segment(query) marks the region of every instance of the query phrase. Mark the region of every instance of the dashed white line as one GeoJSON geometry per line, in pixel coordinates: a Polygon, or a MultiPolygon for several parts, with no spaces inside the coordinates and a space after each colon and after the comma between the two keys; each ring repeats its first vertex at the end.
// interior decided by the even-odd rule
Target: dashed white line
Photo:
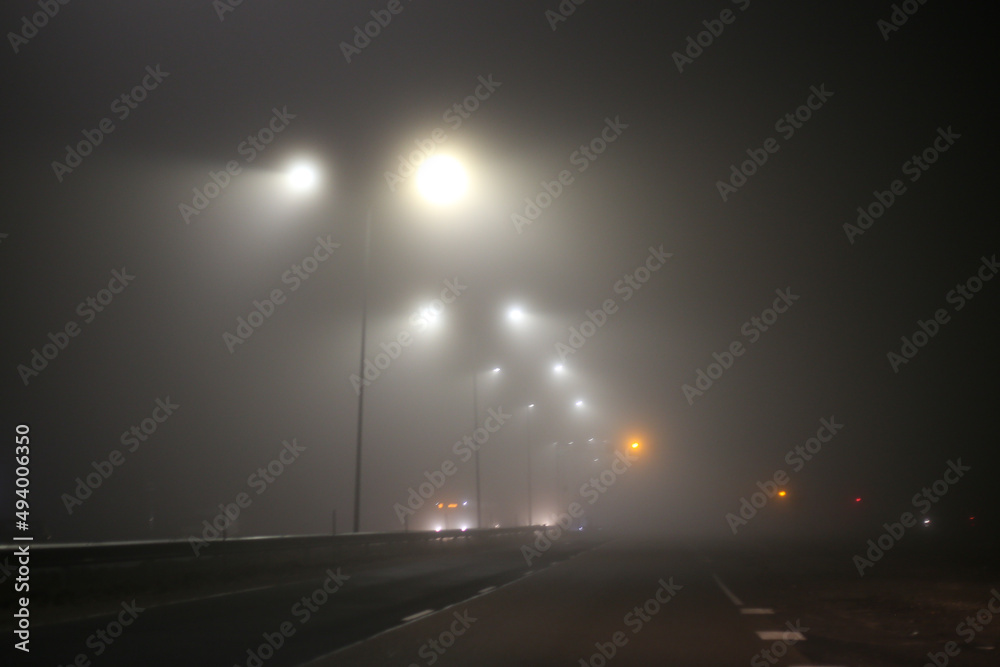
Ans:
{"type": "Polygon", "coordinates": [[[403,622],[409,622],[428,615],[434,613],[434,609],[427,609],[410,615],[402,619],[403,622]]]}
{"type": "Polygon", "coordinates": [[[720,588],[725,594],[733,603],[735,605],[742,608],[743,604],[742,601],[732,593],[720,579],[716,573],[712,575],[717,584],[720,588]]]}
{"type": "MultiPolygon", "coordinates": [[[[397,631],[405,626],[408,619],[421,618],[429,613],[438,613],[431,610],[427,610],[419,614],[408,617],[402,623],[379,631],[369,636],[342,646],[329,653],[319,656],[313,662],[307,663],[311,665],[339,653],[346,651],[371,640],[397,631]]],[[[449,610],[462,604],[469,602],[476,597],[474,596],[457,601],[442,608],[439,612],[444,612],[449,610]]],[[[522,577],[512,580],[495,588],[501,589],[518,583],[522,577]]],[[[544,568],[538,571],[544,571],[544,568]]]]}
{"type": "Polygon", "coordinates": [[[494,591],[498,587],[494,586],[489,586],[478,591],[479,594],[485,594],[494,591]]]}

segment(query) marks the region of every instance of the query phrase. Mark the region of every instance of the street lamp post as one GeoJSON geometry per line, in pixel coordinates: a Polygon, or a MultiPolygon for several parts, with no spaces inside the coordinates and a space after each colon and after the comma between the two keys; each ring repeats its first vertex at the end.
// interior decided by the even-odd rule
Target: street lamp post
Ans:
{"type": "MultiPolygon", "coordinates": [[[[477,529],[482,527],[481,506],[480,479],[480,460],[479,447],[477,447],[474,453],[475,458],[474,462],[475,476],[477,529]]],[[[472,375],[473,385],[473,424],[472,437],[475,438],[475,432],[478,427],[478,372],[474,370],[472,375]]]]}
{"type": "MultiPolygon", "coordinates": [[[[366,213],[363,269],[362,276],[362,307],[359,373],[359,393],[357,418],[354,493],[353,533],[360,532],[361,484],[363,437],[364,392],[367,313],[367,292],[370,258],[372,207],[366,213]]],[[[461,163],[443,154],[427,161],[417,176],[418,188],[427,200],[440,204],[449,203],[461,195],[466,188],[466,178],[461,163]]],[[[291,185],[298,190],[312,187],[318,179],[315,169],[304,164],[293,168],[288,175],[291,185]]]]}
{"type": "MultiPolygon", "coordinates": [[[[567,484],[566,480],[567,474],[565,468],[565,456],[560,457],[559,453],[558,443],[556,443],[555,459],[557,476],[559,483],[559,496],[560,502],[564,501],[568,490],[565,488],[567,484]]],[[[578,411],[585,410],[585,404],[583,398],[574,401],[574,405],[578,411]]],[[[576,441],[568,441],[566,451],[568,453],[576,441]]]]}
{"type": "Polygon", "coordinates": [[[527,497],[528,515],[527,526],[533,525],[532,518],[533,495],[532,484],[532,468],[531,445],[531,412],[534,405],[529,403],[526,420],[526,445],[527,467],[527,497]]]}
{"type": "Polygon", "coordinates": [[[367,291],[370,251],[370,232],[372,213],[370,207],[366,215],[364,253],[362,283],[362,309],[359,372],[359,393],[356,436],[356,459],[354,489],[354,505],[353,528],[354,534],[360,532],[360,509],[361,487],[363,425],[364,388],[366,343],[367,302],[367,291]]]}
{"type": "MultiPolygon", "coordinates": [[[[370,255],[372,211],[370,206],[366,214],[363,269],[361,282],[362,296],[361,339],[360,350],[355,469],[354,490],[353,532],[360,532],[361,477],[362,465],[365,369],[367,311],[367,292],[370,255]]],[[[426,200],[438,204],[451,204],[463,195],[468,184],[464,168],[458,160],[445,154],[438,154],[425,162],[416,176],[417,189],[426,200]]],[[[320,180],[319,171],[309,162],[303,161],[292,165],[285,175],[286,182],[291,189],[298,191],[312,190],[320,180]]],[[[477,481],[478,477],[478,457],[477,453],[477,481]]]]}
{"type": "MultiPolygon", "coordinates": [[[[480,447],[477,446],[474,452],[474,459],[475,479],[477,528],[482,528],[481,492],[480,479],[480,447]]],[[[473,424],[472,437],[475,438],[475,433],[478,428],[478,371],[473,371],[472,375],[473,393],[473,424]]],[[[495,373],[499,372],[501,368],[497,367],[492,370],[495,373]]]]}
{"type": "Polygon", "coordinates": [[[563,457],[560,456],[561,453],[558,442],[554,443],[555,448],[554,457],[556,471],[557,491],[556,501],[558,508],[562,506],[565,496],[564,482],[565,474],[563,463],[563,457]]]}

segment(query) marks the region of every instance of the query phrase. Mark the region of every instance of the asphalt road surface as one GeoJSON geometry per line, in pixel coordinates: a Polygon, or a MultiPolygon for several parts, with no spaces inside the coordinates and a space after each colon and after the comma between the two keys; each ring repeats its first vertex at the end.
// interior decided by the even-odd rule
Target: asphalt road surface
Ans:
{"type": "Polygon", "coordinates": [[[528,568],[516,542],[502,549],[459,549],[342,567],[336,564],[306,573],[295,581],[161,604],[148,599],[125,600],[111,612],[35,627],[31,644],[31,660],[38,665],[107,665],[280,666],[297,665],[404,623],[403,619],[428,609],[437,609],[472,598],[488,587],[500,587],[550,563],[570,557],[593,545],[580,539],[566,538],[528,568]]]}
{"type": "Polygon", "coordinates": [[[744,599],[713,568],[712,560],[692,550],[613,542],[579,554],[491,592],[450,607],[308,664],[312,667],[340,665],[584,665],[672,665],[692,667],[738,665],[811,665],[796,649],[796,619],[775,614],[755,606],[752,599],[744,599]],[[771,651],[770,662],[763,651],[771,651]]]}
{"type": "MultiPolygon", "coordinates": [[[[923,554],[896,552],[873,572],[860,579],[847,551],[733,547],[714,549],[663,543],[595,539],[574,535],[563,537],[528,567],[518,541],[501,548],[445,551],[305,572],[298,580],[157,605],[150,600],[123,600],[117,611],[35,628],[32,638],[32,665],[137,665],[274,667],[279,665],[340,666],[555,665],[605,667],[622,665],[749,666],[860,665],[871,667],[925,664],[928,652],[940,652],[965,616],[990,603],[996,572],[977,561],[959,569],[952,557],[935,562],[923,554]]],[[[1000,615],[997,622],[985,626],[950,664],[975,666],[995,664],[1000,615]]]]}

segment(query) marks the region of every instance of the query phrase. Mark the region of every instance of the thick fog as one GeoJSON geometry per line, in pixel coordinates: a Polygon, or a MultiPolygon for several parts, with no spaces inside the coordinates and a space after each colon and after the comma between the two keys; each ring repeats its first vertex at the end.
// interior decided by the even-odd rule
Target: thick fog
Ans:
{"type": "MultiPolygon", "coordinates": [[[[53,540],[186,539],[244,493],[248,499],[229,535],[345,533],[353,529],[359,390],[364,385],[359,529],[364,532],[556,523],[575,506],[574,524],[655,535],[725,538],[741,534],[851,535],[902,513],[956,461],[969,468],[926,513],[947,525],[996,517],[995,377],[998,293],[993,192],[995,95],[986,76],[986,44],[967,36],[981,20],[932,2],[892,31],[883,27],[893,8],[758,2],[610,3],[451,4],[269,3],[117,6],[65,5],[30,37],[8,38],[2,255],[8,419],[32,426],[32,518],[53,540]],[[440,155],[459,163],[466,188],[452,202],[428,201],[417,168],[440,155]],[[296,188],[287,175],[294,164],[308,165],[315,182],[296,188]]],[[[26,5],[5,7],[1,24],[20,36],[26,5]]],[[[13,488],[13,463],[8,461],[1,485],[13,488]]]]}

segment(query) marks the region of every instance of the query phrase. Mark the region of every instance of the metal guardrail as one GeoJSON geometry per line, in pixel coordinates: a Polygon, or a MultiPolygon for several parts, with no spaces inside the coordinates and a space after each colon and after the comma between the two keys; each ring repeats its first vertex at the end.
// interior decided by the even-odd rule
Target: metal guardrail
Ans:
{"type": "MultiPolygon", "coordinates": [[[[59,618],[79,605],[117,605],[122,600],[141,598],[145,603],[178,597],[225,593],[249,585],[269,584],[331,567],[357,568],[384,559],[419,557],[462,550],[516,549],[519,540],[530,540],[541,527],[354,534],[337,535],[242,537],[208,542],[196,555],[188,539],[84,544],[78,543],[39,543],[30,545],[32,603],[36,612],[48,618],[59,618]]],[[[0,545],[0,566],[9,571],[18,572],[17,545],[0,545]]],[[[13,597],[0,599],[0,609],[11,609],[15,602],[13,597]]],[[[0,619],[0,629],[7,625],[0,619]]]]}
{"type": "MultiPolygon", "coordinates": [[[[199,560],[287,551],[338,550],[345,548],[367,548],[387,546],[423,545],[458,541],[469,543],[494,538],[532,535],[540,527],[517,527],[512,528],[373,533],[359,533],[339,535],[240,537],[208,541],[202,553],[196,556],[188,540],[170,540],[96,543],[31,543],[32,569],[98,566],[162,560],[199,560]]],[[[0,562],[14,556],[16,545],[3,545],[0,549],[0,562]]]]}

